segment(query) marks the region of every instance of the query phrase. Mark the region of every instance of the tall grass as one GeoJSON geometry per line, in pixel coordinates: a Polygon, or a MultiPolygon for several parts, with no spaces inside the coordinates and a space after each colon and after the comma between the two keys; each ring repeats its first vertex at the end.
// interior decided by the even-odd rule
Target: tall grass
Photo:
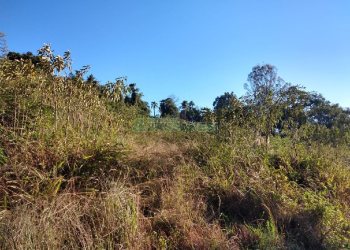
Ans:
{"type": "Polygon", "coordinates": [[[63,193],[50,200],[39,198],[29,204],[29,202],[22,204],[11,210],[3,210],[0,223],[0,245],[1,249],[75,249],[79,248],[86,249],[96,249],[101,248],[105,249],[128,248],[139,245],[135,240],[142,240],[142,235],[138,210],[137,197],[126,188],[117,183],[108,193],[102,194],[93,194],[87,195],[76,193],[63,193]]]}
{"type": "Polygon", "coordinates": [[[345,145],[337,147],[308,140],[295,141],[288,137],[273,137],[269,148],[256,142],[255,132],[249,128],[229,124],[227,129],[204,132],[174,123],[169,128],[166,120],[161,120],[154,130],[154,122],[148,118],[141,118],[144,128],[134,128],[140,121],[134,108],[112,100],[93,85],[86,84],[81,77],[64,75],[64,71],[69,69],[68,56],[62,61],[52,54],[49,64],[45,60],[40,67],[29,61],[11,61],[3,59],[0,63],[0,249],[241,249],[345,249],[350,247],[350,195],[349,148],[345,145]]]}

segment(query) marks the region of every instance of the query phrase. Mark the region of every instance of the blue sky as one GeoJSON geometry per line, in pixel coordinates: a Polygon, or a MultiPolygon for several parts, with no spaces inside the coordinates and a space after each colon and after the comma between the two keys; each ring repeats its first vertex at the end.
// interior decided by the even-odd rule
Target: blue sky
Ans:
{"type": "Polygon", "coordinates": [[[51,43],[54,50],[59,54],[68,49],[72,52],[74,67],[78,68],[87,64],[92,66],[91,71],[102,83],[120,76],[128,76],[128,83],[135,82],[144,94],[146,101],[160,100],[173,95],[180,101],[184,99],[193,100],[197,105],[211,107],[215,97],[227,91],[233,91],[240,97],[245,91],[243,86],[252,67],[257,64],[269,63],[276,66],[281,77],[289,82],[305,86],[307,90],[321,92],[328,100],[350,108],[350,0],[327,1],[323,0],[205,0],[113,0],[98,1],[88,0],[62,1],[39,0],[35,1],[21,0],[0,0],[0,31],[6,32],[9,50],[22,52],[35,51],[44,43],[51,43]]]}

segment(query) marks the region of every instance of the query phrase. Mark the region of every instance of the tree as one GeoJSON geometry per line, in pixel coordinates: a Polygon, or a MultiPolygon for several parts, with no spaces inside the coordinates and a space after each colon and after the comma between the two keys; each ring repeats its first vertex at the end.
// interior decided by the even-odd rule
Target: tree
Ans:
{"type": "Polygon", "coordinates": [[[116,82],[107,82],[105,85],[101,86],[101,90],[100,92],[109,100],[113,103],[124,103],[124,95],[125,97],[128,91],[128,87],[125,85],[124,81],[126,80],[118,78],[117,77],[116,82]]]}
{"type": "Polygon", "coordinates": [[[141,98],[141,94],[139,93],[139,89],[137,88],[135,83],[131,83],[133,84],[129,84],[130,95],[125,96],[125,100],[124,98],[125,103],[130,105],[134,105],[139,102],[139,101],[141,98]]]}
{"type": "Polygon", "coordinates": [[[157,107],[158,108],[159,107],[157,102],[153,101],[151,103],[151,107],[153,110],[154,117],[156,117],[155,111],[157,107]]]}
{"type": "Polygon", "coordinates": [[[243,119],[243,104],[232,91],[231,93],[227,92],[226,92],[222,95],[217,97],[213,103],[214,111],[219,128],[221,128],[223,124],[224,123],[228,123],[232,125],[242,125],[243,119]]]}
{"type": "Polygon", "coordinates": [[[178,109],[173,99],[170,97],[160,101],[160,108],[159,106],[160,112],[160,116],[162,117],[166,117],[168,116],[173,117],[177,117],[179,113],[178,109]]]}
{"type": "Polygon", "coordinates": [[[189,108],[189,104],[188,101],[184,100],[181,104],[180,118],[186,120],[187,120],[187,113],[189,108]]]}
{"type": "Polygon", "coordinates": [[[336,125],[338,119],[344,111],[338,104],[332,104],[324,98],[321,94],[315,93],[310,93],[309,97],[309,101],[307,109],[308,113],[308,118],[309,122],[327,127],[329,129],[336,125]]]}
{"type": "Polygon", "coordinates": [[[303,125],[307,122],[307,108],[309,101],[310,94],[305,91],[303,87],[295,85],[291,85],[282,93],[283,103],[283,109],[282,113],[281,118],[277,126],[280,131],[287,130],[293,134],[303,125]]]}
{"type": "Polygon", "coordinates": [[[150,111],[149,107],[147,102],[143,101],[142,98],[143,95],[136,86],[136,84],[134,83],[130,83],[132,84],[129,84],[130,95],[125,96],[124,102],[129,105],[133,106],[137,106],[139,109],[141,114],[145,115],[149,115],[150,111]]]}
{"type": "Polygon", "coordinates": [[[290,85],[282,94],[283,100],[283,110],[281,118],[277,126],[282,135],[288,135],[291,137],[294,147],[299,139],[311,139],[319,142],[328,143],[332,143],[334,147],[341,143],[345,143],[349,142],[350,128],[350,115],[349,110],[344,109],[337,104],[332,104],[328,101],[319,93],[305,91],[302,87],[290,85]]]}
{"type": "Polygon", "coordinates": [[[99,82],[95,77],[93,74],[91,74],[87,77],[86,81],[86,85],[87,84],[96,88],[98,88],[99,84],[99,82]]]}
{"type": "Polygon", "coordinates": [[[208,124],[213,124],[214,122],[214,115],[213,111],[209,108],[206,107],[201,109],[201,116],[203,121],[208,124]]]}
{"type": "Polygon", "coordinates": [[[275,66],[268,64],[263,65],[258,65],[253,67],[252,71],[248,76],[248,82],[245,86],[247,92],[245,99],[248,106],[252,109],[254,117],[256,121],[256,127],[259,134],[264,136],[266,146],[268,146],[269,138],[272,133],[282,114],[283,96],[282,94],[288,86],[277,74],[277,70],[275,66]]]}
{"type": "Polygon", "coordinates": [[[201,112],[200,109],[198,109],[193,101],[187,102],[189,101],[184,100],[181,105],[180,117],[181,119],[193,122],[201,122],[202,120],[201,112]]]}
{"type": "Polygon", "coordinates": [[[12,61],[17,60],[30,60],[33,65],[40,68],[41,58],[40,56],[34,56],[32,52],[22,53],[20,53],[11,51],[9,52],[8,52],[6,56],[7,58],[8,59],[12,61]]]}
{"type": "Polygon", "coordinates": [[[213,103],[214,111],[218,111],[223,109],[227,109],[231,107],[233,103],[235,103],[237,99],[236,95],[232,92],[231,93],[227,92],[226,91],[223,95],[216,97],[215,101],[213,103]]]}

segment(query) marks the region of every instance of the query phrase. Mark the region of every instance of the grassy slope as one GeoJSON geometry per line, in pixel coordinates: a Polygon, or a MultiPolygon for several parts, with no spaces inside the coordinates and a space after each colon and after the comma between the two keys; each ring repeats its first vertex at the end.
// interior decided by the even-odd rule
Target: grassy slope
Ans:
{"type": "MultiPolygon", "coordinates": [[[[252,148],[249,144],[231,145],[219,142],[208,134],[160,133],[140,134],[129,136],[128,143],[121,147],[110,146],[78,159],[79,170],[75,173],[62,171],[58,177],[40,177],[36,193],[27,195],[12,189],[16,202],[0,212],[1,248],[60,248],[95,247],[143,249],[156,248],[187,249],[283,248],[296,249],[311,248],[316,249],[345,247],[349,242],[349,192],[350,175],[346,163],[350,155],[334,155],[334,150],[324,147],[316,149],[300,148],[296,157],[282,141],[276,141],[272,150],[267,155],[258,148],[252,148]]],[[[15,187],[16,177],[8,177],[7,190],[15,187]]],[[[33,175],[46,175],[45,171],[33,175]]]]}
{"type": "Polygon", "coordinates": [[[255,144],[251,132],[237,128],[227,143],[211,133],[198,133],[191,130],[172,132],[132,132],[130,123],[135,117],[135,110],[127,107],[112,109],[94,91],[91,87],[30,71],[23,65],[12,64],[1,65],[0,76],[1,131],[0,138],[0,249],[99,249],[238,249],[255,248],[266,249],[336,249],[350,247],[350,199],[350,160],[349,147],[333,148],[326,145],[300,143],[295,146],[287,139],[273,138],[269,151],[255,144]],[[10,72],[11,76],[2,73],[10,72]]]}

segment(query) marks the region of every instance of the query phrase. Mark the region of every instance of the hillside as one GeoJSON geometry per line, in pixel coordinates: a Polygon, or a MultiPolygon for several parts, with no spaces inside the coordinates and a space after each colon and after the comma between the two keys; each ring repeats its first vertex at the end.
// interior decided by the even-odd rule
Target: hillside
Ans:
{"type": "MultiPolygon", "coordinates": [[[[128,86],[119,78],[113,83],[102,85],[92,78],[85,79],[86,68],[72,72],[69,52],[62,56],[54,55],[49,46],[43,46],[35,58],[4,58],[0,60],[0,249],[346,249],[350,248],[350,146],[349,111],[328,102],[315,93],[310,94],[295,86],[273,86],[265,92],[271,94],[258,98],[259,88],[251,89],[256,94],[239,99],[234,94],[226,93],[215,100],[213,110],[206,109],[201,116],[193,104],[186,107],[185,112],[175,112],[175,116],[155,119],[149,117],[150,110],[135,85],[128,86]],[[300,101],[306,96],[313,99],[311,103],[300,101]]],[[[256,72],[263,69],[272,74],[274,69],[269,65],[255,68],[256,72]]],[[[253,71],[249,77],[254,84],[256,75],[253,71]]]]}

